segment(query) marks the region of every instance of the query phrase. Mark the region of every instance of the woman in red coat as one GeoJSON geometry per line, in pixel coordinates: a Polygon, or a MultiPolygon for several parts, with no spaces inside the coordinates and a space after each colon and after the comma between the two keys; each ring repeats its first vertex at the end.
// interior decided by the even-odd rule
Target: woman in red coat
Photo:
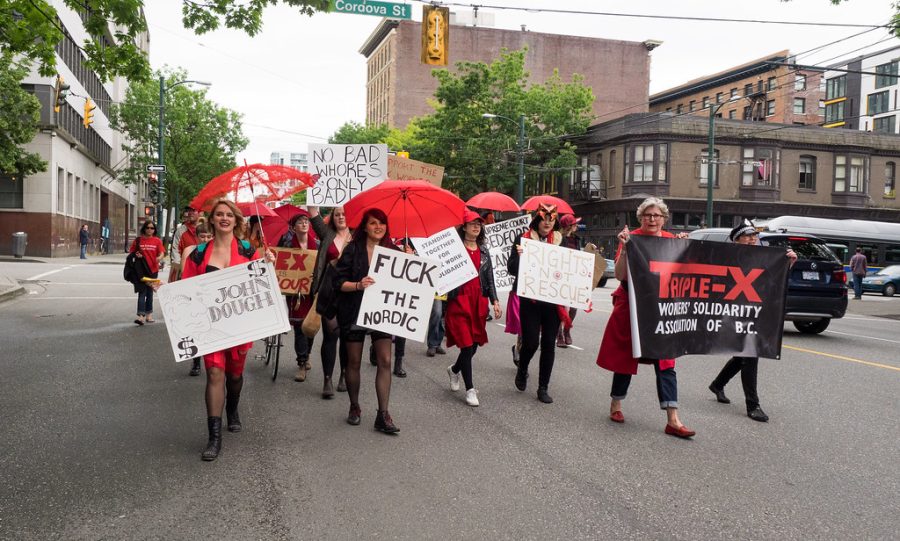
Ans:
{"type": "MultiPolygon", "coordinates": [[[[696,433],[683,425],[678,416],[677,383],[674,359],[649,359],[632,357],[632,346],[629,313],[627,270],[627,244],[631,235],[647,235],[671,238],[676,236],[662,229],[669,214],[667,205],[659,198],[651,197],[644,200],[636,211],[641,226],[630,232],[627,225],[618,235],[620,242],[615,264],[615,274],[621,285],[613,294],[613,311],[607,323],[596,362],[600,367],[614,372],[611,391],[610,420],[623,424],[622,401],[626,396],[632,375],[637,373],[638,363],[653,364],[657,380],[657,392],[661,408],[667,412],[667,423],[664,433],[687,439],[696,433]]],[[[687,234],[681,233],[677,238],[684,238],[687,234]]]]}

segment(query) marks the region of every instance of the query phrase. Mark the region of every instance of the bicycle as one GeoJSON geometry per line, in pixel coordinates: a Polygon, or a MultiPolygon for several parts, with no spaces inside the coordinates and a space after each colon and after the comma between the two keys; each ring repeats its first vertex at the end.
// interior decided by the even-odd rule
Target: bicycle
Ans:
{"type": "Polygon", "coordinates": [[[280,360],[280,351],[283,346],[282,339],[282,334],[278,334],[264,339],[265,347],[265,351],[263,355],[257,354],[257,358],[260,358],[264,360],[264,365],[267,366],[272,362],[272,380],[276,381],[280,360]]]}

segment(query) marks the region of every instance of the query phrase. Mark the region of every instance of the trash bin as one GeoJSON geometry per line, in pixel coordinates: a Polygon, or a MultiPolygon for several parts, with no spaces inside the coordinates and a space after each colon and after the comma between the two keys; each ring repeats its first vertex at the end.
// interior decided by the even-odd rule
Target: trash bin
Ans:
{"type": "Polygon", "coordinates": [[[25,254],[27,243],[27,233],[23,232],[16,232],[12,234],[12,250],[14,258],[23,258],[25,254]]]}

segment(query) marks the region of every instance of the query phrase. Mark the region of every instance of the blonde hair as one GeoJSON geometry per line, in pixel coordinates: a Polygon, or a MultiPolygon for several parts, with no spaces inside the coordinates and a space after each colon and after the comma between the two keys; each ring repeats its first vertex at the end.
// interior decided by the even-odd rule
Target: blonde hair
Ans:
{"type": "Polygon", "coordinates": [[[662,199],[655,197],[648,197],[640,204],[636,212],[636,215],[639,221],[647,208],[653,206],[657,207],[667,221],[669,217],[669,210],[667,205],[662,199]]]}
{"type": "MultiPolygon", "coordinates": [[[[214,214],[216,207],[220,205],[226,205],[231,210],[235,217],[235,224],[233,232],[236,237],[241,238],[244,224],[244,216],[234,202],[227,199],[218,199],[212,206],[209,215],[209,219],[211,220],[214,214]]],[[[212,233],[215,234],[214,228],[212,233]]]]}

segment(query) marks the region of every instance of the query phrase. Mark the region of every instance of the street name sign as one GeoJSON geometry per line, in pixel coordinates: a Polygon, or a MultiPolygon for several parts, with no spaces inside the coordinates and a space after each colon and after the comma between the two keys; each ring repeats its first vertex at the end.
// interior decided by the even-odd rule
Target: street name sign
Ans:
{"type": "Polygon", "coordinates": [[[151,165],[147,165],[147,171],[150,172],[165,172],[167,171],[166,166],[165,164],[149,164],[151,165]]]}
{"type": "Polygon", "coordinates": [[[344,13],[366,15],[396,19],[411,20],[412,16],[412,6],[408,4],[403,4],[387,2],[364,0],[333,0],[332,5],[334,11],[344,13]]]}

